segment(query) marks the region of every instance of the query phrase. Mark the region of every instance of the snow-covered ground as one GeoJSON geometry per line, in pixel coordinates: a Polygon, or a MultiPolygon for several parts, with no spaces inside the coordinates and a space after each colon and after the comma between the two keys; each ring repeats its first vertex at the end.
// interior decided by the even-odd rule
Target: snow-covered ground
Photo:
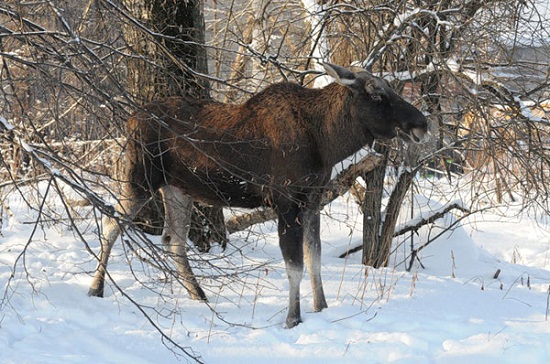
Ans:
{"type": "MultiPolygon", "coordinates": [[[[42,225],[32,235],[36,213],[29,211],[15,194],[7,203],[15,215],[9,219],[5,213],[0,240],[0,363],[174,363],[189,360],[186,356],[177,356],[170,350],[171,342],[162,339],[155,326],[172,340],[206,363],[542,363],[550,362],[550,323],[547,319],[550,279],[550,223],[541,216],[522,214],[512,217],[519,210],[512,208],[504,214],[487,213],[470,217],[422,251],[421,260],[425,269],[416,264],[409,273],[403,264],[384,269],[366,268],[360,264],[360,252],[342,260],[337,256],[361,241],[361,217],[354,203],[339,199],[325,210],[322,223],[323,253],[323,275],[329,308],[319,313],[312,313],[312,299],[307,275],[302,285],[303,323],[291,330],[283,328],[287,302],[287,282],[277,243],[275,223],[269,222],[231,236],[231,244],[225,252],[216,247],[204,257],[207,261],[197,265],[197,273],[211,274],[211,264],[223,267],[228,277],[201,280],[210,300],[210,305],[190,300],[182,289],[166,280],[160,272],[127,254],[118,243],[110,265],[110,274],[125,296],[109,281],[104,299],[87,297],[87,291],[96,262],[71,229],[63,225],[42,225]]],[[[92,248],[97,251],[98,243],[91,214],[79,224],[92,248]]],[[[454,218],[448,217],[423,230],[414,239],[417,244],[438,233],[438,226],[448,226],[454,218]]],[[[400,263],[406,256],[407,242],[392,255],[392,262],[400,263]]],[[[437,209],[439,201],[432,197],[429,201],[430,208],[437,209]]],[[[82,215],[89,211],[89,207],[81,207],[82,215]]]]}

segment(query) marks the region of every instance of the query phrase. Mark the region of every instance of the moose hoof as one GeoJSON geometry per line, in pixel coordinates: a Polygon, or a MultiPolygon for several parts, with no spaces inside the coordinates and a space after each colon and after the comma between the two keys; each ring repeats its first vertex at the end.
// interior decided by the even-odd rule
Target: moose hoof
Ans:
{"type": "Polygon", "coordinates": [[[199,301],[208,302],[208,300],[204,292],[201,288],[197,286],[189,292],[191,299],[199,301]]]}
{"type": "Polygon", "coordinates": [[[88,292],[88,296],[93,297],[102,297],[104,296],[104,292],[103,289],[95,288],[90,288],[88,292]]]}
{"type": "Polygon", "coordinates": [[[320,312],[324,309],[328,308],[328,307],[327,303],[323,301],[323,302],[314,305],[314,312],[320,312]]]}
{"type": "Polygon", "coordinates": [[[301,318],[291,318],[293,319],[287,318],[285,325],[285,328],[290,329],[294,328],[294,327],[303,322],[302,321],[301,318]]]}

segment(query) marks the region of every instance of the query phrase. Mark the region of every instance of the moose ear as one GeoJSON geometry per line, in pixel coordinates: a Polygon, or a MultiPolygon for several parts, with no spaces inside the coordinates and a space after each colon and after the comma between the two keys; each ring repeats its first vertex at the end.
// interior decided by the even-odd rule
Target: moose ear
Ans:
{"type": "Polygon", "coordinates": [[[354,73],[346,68],[328,63],[323,63],[322,65],[329,76],[333,77],[338,84],[345,86],[350,86],[356,83],[356,77],[354,73]]]}

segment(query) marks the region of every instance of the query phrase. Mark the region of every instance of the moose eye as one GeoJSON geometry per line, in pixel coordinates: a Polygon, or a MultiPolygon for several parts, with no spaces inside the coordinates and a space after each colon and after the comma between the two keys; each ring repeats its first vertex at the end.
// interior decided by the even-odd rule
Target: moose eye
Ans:
{"type": "Polygon", "coordinates": [[[382,101],[382,95],[374,93],[374,94],[369,95],[374,102],[379,103],[382,101]]]}

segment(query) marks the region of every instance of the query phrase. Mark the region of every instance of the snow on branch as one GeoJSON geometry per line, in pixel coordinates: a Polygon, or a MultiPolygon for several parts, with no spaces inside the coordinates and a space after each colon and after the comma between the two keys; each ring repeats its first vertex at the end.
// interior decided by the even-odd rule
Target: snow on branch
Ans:
{"type": "Polygon", "coordinates": [[[444,206],[438,209],[432,210],[428,216],[422,216],[415,219],[411,220],[404,224],[400,226],[396,227],[393,237],[399,236],[409,232],[416,232],[422,227],[426,225],[434,223],[438,219],[442,218],[452,210],[456,209],[463,212],[467,214],[471,214],[471,211],[465,207],[462,201],[455,201],[446,206],[444,206]]]}
{"type": "MultiPolygon", "coordinates": [[[[116,213],[113,205],[102,198],[94,191],[86,183],[75,171],[70,168],[60,159],[52,153],[41,150],[39,146],[35,144],[31,145],[18,135],[17,129],[13,128],[7,128],[11,133],[5,133],[2,138],[10,143],[19,145],[24,152],[40,165],[53,177],[60,180],[75,190],[83,195],[96,207],[100,209],[102,213],[108,214],[112,216],[117,214],[116,213]],[[64,172],[54,166],[56,165],[60,166],[66,171],[64,172]]],[[[1,119],[0,119],[1,125],[7,125],[1,119]]]]}
{"type": "MultiPolygon", "coordinates": [[[[467,214],[473,213],[463,205],[462,201],[455,201],[446,206],[444,206],[439,209],[430,211],[429,215],[413,219],[400,226],[395,228],[393,235],[393,238],[403,235],[409,232],[416,232],[422,227],[433,223],[455,209],[459,210],[467,214]]],[[[348,249],[345,253],[339,254],[339,258],[345,258],[351,254],[363,250],[363,244],[348,249]]]]}
{"type": "Polygon", "coordinates": [[[8,122],[5,118],[0,116],[0,123],[5,130],[10,131],[14,129],[14,126],[8,122]]]}

